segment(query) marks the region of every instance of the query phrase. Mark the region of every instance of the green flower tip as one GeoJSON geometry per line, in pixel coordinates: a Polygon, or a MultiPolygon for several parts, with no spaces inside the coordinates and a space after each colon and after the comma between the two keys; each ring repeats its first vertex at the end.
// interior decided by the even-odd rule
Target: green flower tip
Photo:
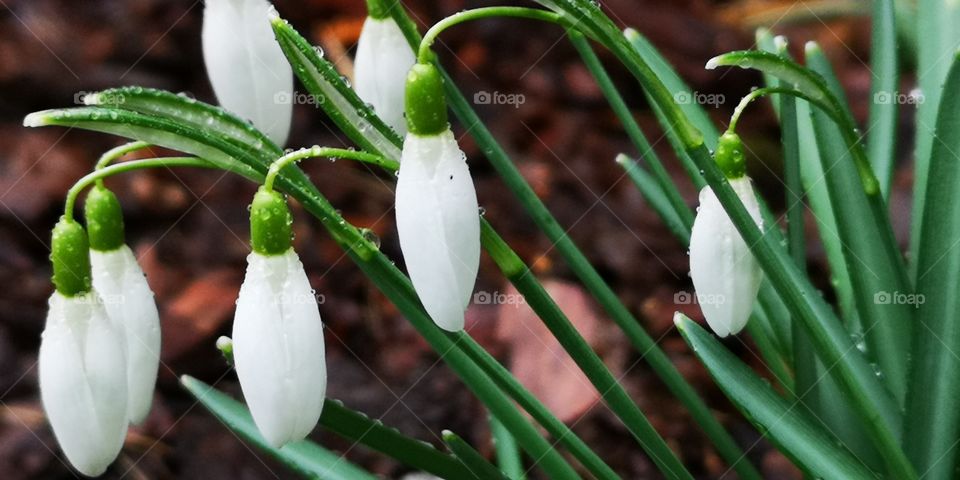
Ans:
{"type": "Polygon", "coordinates": [[[673,321],[675,325],[679,330],[683,331],[687,317],[680,312],[675,312],[673,317],[673,321]]]}
{"type": "Polygon", "coordinates": [[[368,11],[368,17],[378,20],[386,19],[390,16],[389,9],[383,0],[366,0],[367,7],[368,11]]]}
{"type": "Polygon", "coordinates": [[[814,41],[807,41],[804,46],[806,55],[813,55],[821,53],[821,49],[818,43],[814,41]]]}
{"type": "Polygon", "coordinates": [[[409,131],[421,136],[436,135],[448,129],[447,108],[443,87],[444,81],[437,67],[431,64],[417,63],[411,69],[406,80],[405,103],[405,113],[409,131]]]}
{"type": "Polygon", "coordinates": [[[53,266],[53,276],[52,280],[58,292],[67,297],[71,297],[84,294],[91,290],[91,269],[89,257],[89,245],[86,232],[80,224],[73,220],[63,216],[52,231],[51,254],[50,258],[53,266]]]}
{"type": "Polygon", "coordinates": [[[253,200],[250,211],[251,233],[251,243],[253,251],[266,256],[283,254],[290,249],[292,241],[292,217],[285,198],[278,192],[260,187],[253,200]]]}
{"type": "Polygon", "coordinates": [[[124,245],[124,224],[121,206],[114,193],[102,185],[96,185],[88,193],[85,203],[85,216],[89,237],[90,248],[100,252],[112,251],[124,245]]]}
{"type": "Polygon", "coordinates": [[[635,29],[630,27],[628,27],[623,30],[623,34],[628,40],[632,41],[635,39],[639,38],[640,36],[639,32],[635,29]]]}
{"type": "Polygon", "coordinates": [[[746,173],[746,164],[742,141],[736,133],[729,131],[720,136],[715,155],[715,161],[727,179],[735,179],[743,177],[746,173]]]}

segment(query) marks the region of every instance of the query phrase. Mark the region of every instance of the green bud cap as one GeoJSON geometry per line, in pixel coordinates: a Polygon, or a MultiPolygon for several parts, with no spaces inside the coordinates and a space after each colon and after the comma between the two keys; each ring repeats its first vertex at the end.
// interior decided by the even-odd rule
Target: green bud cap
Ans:
{"type": "Polygon", "coordinates": [[[390,16],[389,11],[389,7],[386,5],[384,0],[366,0],[368,12],[368,17],[378,20],[386,19],[390,16]]]}
{"type": "Polygon", "coordinates": [[[96,185],[89,192],[86,198],[84,211],[89,237],[90,248],[94,250],[104,252],[116,250],[124,245],[124,224],[121,206],[115,194],[102,185],[96,185]]]}
{"type": "Polygon", "coordinates": [[[417,63],[411,69],[407,77],[405,95],[405,113],[409,131],[418,135],[426,136],[439,134],[449,128],[447,113],[447,108],[443,86],[444,82],[439,70],[432,64],[417,63]]]}
{"type": "Polygon", "coordinates": [[[715,154],[715,160],[721,170],[728,179],[735,179],[743,177],[746,173],[746,164],[742,141],[738,135],[732,132],[725,132],[719,139],[715,154]]]}
{"type": "Polygon", "coordinates": [[[91,290],[91,267],[89,257],[89,245],[86,232],[81,225],[74,220],[62,217],[52,231],[51,254],[51,259],[53,267],[53,282],[58,292],[67,297],[71,297],[84,294],[91,290]]]}
{"type": "Polygon", "coordinates": [[[261,186],[253,200],[250,211],[251,233],[251,242],[253,251],[263,255],[281,255],[290,249],[292,240],[292,216],[285,199],[279,192],[268,190],[261,186]]]}

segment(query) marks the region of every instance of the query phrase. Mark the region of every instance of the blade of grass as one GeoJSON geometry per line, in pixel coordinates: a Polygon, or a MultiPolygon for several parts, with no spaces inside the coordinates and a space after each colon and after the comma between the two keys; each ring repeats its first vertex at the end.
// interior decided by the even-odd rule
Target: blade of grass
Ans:
{"type": "MultiPolygon", "coordinates": [[[[960,249],[956,248],[960,232],[960,162],[956,154],[960,151],[960,96],[943,95],[936,125],[937,135],[931,150],[930,170],[919,249],[916,304],[918,321],[922,327],[917,329],[913,350],[913,362],[907,408],[904,444],[910,457],[926,478],[937,479],[955,478],[957,465],[957,446],[960,441],[960,411],[957,407],[957,400],[960,396],[960,305],[960,249]]],[[[946,93],[960,91],[960,56],[955,54],[943,88],[946,93]]]]}
{"type": "MultiPolygon", "coordinates": [[[[451,108],[463,124],[471,126],[470,133],[494,168],[558,251],[591,294],[624,332],[632,344],[671,391],[688,409],[695,420],[708,435],[726,460],[735,465],[742,454],[731,440],[729,436],[694,389],[689,385],[666,355],[656,344],[585,256],[573,242],[526,181],[448,75],[444,73],[448,101],[451,108]]],[[[391,13],[414,50],[419,45],[420,37],[416,26],[401,7],[391,8],[391,13]]],[[[752,466],[744,462],[736,468],[742,478],[761,478],[752,466]]]]}
{"type": "Polygon", "coordinates": [[[478,452],[459,436],[448,430],[442,432],[443,440],[454,455],[468,467],[475,478],[486,480],[507,480],[507,476],[490,463],[478,452]]]}
{"type": "Polygon", "coordinates": [[[684,338],[712,375],[726,395],[751,422],[785,454],[813,478],[873,479],[877,476],[838,443],[801,409],[781,398],[747,366],[733,355],[709,333],[678,312],[675,321],[684,338]]]}
{"type": "Polygon", "coordinates": [[[496,455],[499,468],[506,476],[512,480],[525,480],[526,477],[519,449],[515,439],[497,418],[491,415],[489,419],[492,440],[496,451],[496,455]]]}
{"type": "Polygon", "coordinates": [[[872,165],[884,197],[888,199],[894,167],[896,148],[896,138],[899,74],[897,51],[897,34],[895,20],[894,0],[873,0],[870,67],[872,77],[870,94],[872,101],[869,111],[867,145],[867,155],[872,165]]]}
{"type": "Polygon", "coordinates": [[[530,306],[584,373],[597,390],[607,405],[623,422],[625,427],[630,431],[660,470],[668,478],[679,479],[683,478],[692,479],[691,475],[633,401],[617,380],[544,289],[521,259],[488,224],[484,224],[481,233],[481,241],[489,254],[503,273],[524,297],[525,302],[530,306]]]}
{"type": "Polygon", "coordinates": [[[245,441],[250,442],[287,467],[306,478],[313,478],[327,480],[376,480],[376,476],[361,469],[339,455],[311,441],[304,441],[292,443],[279,449],[271,447],[262,437],[254,424],[249,412],[244,405],[200,381],[186,375],[180,378],[182,386],[232,431],[245,441]]]}

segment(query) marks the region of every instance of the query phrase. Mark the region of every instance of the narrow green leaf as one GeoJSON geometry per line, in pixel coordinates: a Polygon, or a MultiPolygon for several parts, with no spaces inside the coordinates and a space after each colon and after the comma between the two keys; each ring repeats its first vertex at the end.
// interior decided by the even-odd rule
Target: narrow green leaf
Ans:
{"type": "MultiPolygon", "coordinates": [[[[636,30],[629,28],[622,34],[635,50],[648,64],[653,71],[663,82],[674,101],[703,135],[703,140],[711,150],[715,149],[719,133],[700,104],[692,100],[696,93],[683,81],[669,63],[645,37],[636,30]]],[[[673,128],[665,112],[645,88],[644,94],[660,124],[664,127],[667,138],[680,160],[682,165],[698,190],[705,185],[701,174],[686,152],[684,142],[673,128]]]]}
{"type": "Polygon", "coordinates": [[[519,449],[515,439],[498,419],[491,415],[489,419],[491,434],[496,452],[499,467],[506,476],[512,480],[526,480],[525,471],[519,449]]]}
{"type": "MultiPolygon", "coordinates": [[[[905,398],[908,366],[906,361],[910,343],[914,307],[903,302],[883,300],[911,293],[913,288],[908,285],[905,268],[898,251],[891,252],[888,243],[893,243],[893,235],[885,203],[879,195],[869,196],[859,187],[860,179],[851,159],[850,151],[830,119],[819,109],[810,112],[820,153],[821,169],[826,173],[822,179],[836,219],[837,232],[849,274],[858,316],[862,321],[869,355],[878,365],[884,380],[901,405],[905,398]]],[[[813,43],[807,43],[807,64],[834,85],[832,89],[840,89],[827,59],[813,43]]]]}
{"type": "Polygon", "coordinates": [[[897,132],[896,133],[900,93],[898,89],[899,83],[899,75],[894,0],[873,0],[871,48],[871,103],[866,131],[867,135],[867,155],[873,167],[884,197],[889,197],[890,186],[894,168],[897,132]]]}
{"type": "Polygon", "coordinates": [[[113,107],[163,117],[175,117],[179,123],[189,125],[208,132],[215,132],[226,138],[233,139],[241,143],[257,146],[269,153],[271,157],[278,158],[284,151],[250,123],[237,117],[221,108],[198,101],[185,95],[178,95],[166,91],[136,86],[113,88],[86,95],[83,100],[86,105],[92,106],[113,107]]]}
{"type": "Polygon", "coordinates": [[[223,423],[244,440],[253,444],[290,469],[305,477],[327,480],[375,480],[377,477],[359,468],[337,454],[328,450],[317,444],[309,441],[291,443],[279,449],[271,447],[262,437],[257,429],[247,408],[242,404],[210,386],[189,376],[182,376],[181,384],[223,423]]]}
{"type": "Polygon", "coordinates": [[[911,224],[910,253],[911,265],[911,279],[916,281],[918,254],[923,228],[921,223],[924,218],[927,185],[930,180],[930,168],[932,144],[936,135],[935,129],[939,108],[950,63],[947,59],[960,48],[960,28],[955,27],[960,23],[960,3],[953,0],[917,0],[917,30],[918,48],[916,73],[922,99],[917,105],[914,162],[914,185],[911,224]]]}
{"type": "MultiPolygon", "coordinates": [[[[658,214],[671,232],[685,243],[689,243],[690,227],[688,222],[681,218],[661,188],[658,182],[644,168],[624,154],[619,154],[616,159],[616,163],[621,166],[650,205],[658,214]]],[[[685,211],[690,212],[689,208],[685,206],[685,211]]]]}
{"type": "Polygon", "coordinates": [[[487,480],[507,480],[507,478],[503,473],[490,463],[478,452],[459,436],[448,430],[444,430],[442,436],[444,441],[456,457],[464,463],[472,478],[487,480]]]}
{"type": "Polygon", "coordinates": [[[398,135],[377,116],[355,93],[331,63],[324,59],[322,50],[313,46],[305,39],[285,20],[278,17],[272,17],[271,23],[277,40],[297,76],[310,93],[315,102],[334,122],[338,127],[363,149],[390,158],[398,159],[400,155],[399,145],[401,141],[398,135]]]}
{"type": "Polygon", "coordinates": [[[609,370],[537,280],[529,268],[487,224],[482,224],[481,241],[498,267],[523,296],[526,302],[533,310],[587,377],[610,409],[623,423],[658,467],[670,479],[693,479],[691,475],[609,370]]]}
{"type": "Polygon", "coordinates": [[[686,341],[709,371],[726,395],[751,422],[784,453],[814,478],[872,479],[878,477],[851,454],[828,433],[822,429],[801,409],[783,399],[747,366],[733,355],[709,333],[678,312],[674,318],[678,328],[686,341]]]}
{"type": "MultiPolygon", "coordinates": [[[[960,410],[956,407],[960,394],[960,301],[960,249],[956,248],[960,234],[960,159],[960,95],[944,95],[941,100],[931,153],[930,170],[919,249],[916,299],[917,319],[922,327],[916,328],[910,386],[907,403],[906,430],[904,442],[909,455],[926,478],[937,479],[955,478],[958,458],[956,447],[960,439],[960,410]]],[[[946,92],[960,92],[960,56],[955,55],[944,86],[946,92]]]]}

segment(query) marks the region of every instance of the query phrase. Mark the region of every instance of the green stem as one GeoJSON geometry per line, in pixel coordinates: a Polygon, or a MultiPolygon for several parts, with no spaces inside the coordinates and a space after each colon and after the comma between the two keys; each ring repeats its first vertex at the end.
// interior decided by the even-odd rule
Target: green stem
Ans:
{"type": "Polygon", "coordinates": [[[89,173],[76,182],[68,191],[65,203],[65,216],[72,221],[74,208],[78,195],[86,188],[93,184],[111,176],[118,174],[142,169],[159,168],[192,167],[213,169],[220,168],[205,160],[194,157],[164,157],[148,159],[136,160],[101,168],[89,173]]]}
{"type": "Polygon", "coordinates": [[[141,141],[133,141],[113,148],[102,154],[95,166],[95,170],[103,169],[117,159],[129,153],[151,147],[149,143],[141,141]]]}
{"type": "Polygon", "coordinates": [[[321,157],[335,159],[339,158],[355,160],[360,162],[372,164],[395,171],[400,167],[398,162],[380,156],[354,150],[328,147],[314,146],[297,150],[286,154],[276,160],[270,165],[263,184],[266,191],[272,191],[275,180],[282,169],[292,164],[308,158],[321,157]]]}
{"type": "Polygon", "coordinates": [[[444,430],[442,433],[443,440],[447,445],[451,451],[463,464],[472,476],[480,480],[507,480],[507,477],[496,467],[484,458],[481,454],[458,435],[448,430],[444,430]]]}
{"type": "Polygon", "coordinates": [[[507,17],[524,18],[544,21],[563,25],[562,15],[546,10],[523,7],[503,6],[496,6],[492,7],[484,7],[462,11],[446,17],[435,24],[424,34],[418,49],[418,63],[430,63],[433,59],[430,49],[435,40],[444,30],[458,24],[474,20],[496,17],[507,17]]]}
{"type": "Polygon", "coordinates": [[[727,130],[729,132],[734,132],[740,117],[748,105],[758,98],[768,95],[775,94],[785,94],[801,98],[809,102],[818,106],[833,119],[839,123],[841,121],[839,116],[830,108],[825,104],[814,99],[802,92],[796,89],[787,87],[761,87],[753,90],[743,97],[735,108],[734,112],[731,117],[727,130]]]}

